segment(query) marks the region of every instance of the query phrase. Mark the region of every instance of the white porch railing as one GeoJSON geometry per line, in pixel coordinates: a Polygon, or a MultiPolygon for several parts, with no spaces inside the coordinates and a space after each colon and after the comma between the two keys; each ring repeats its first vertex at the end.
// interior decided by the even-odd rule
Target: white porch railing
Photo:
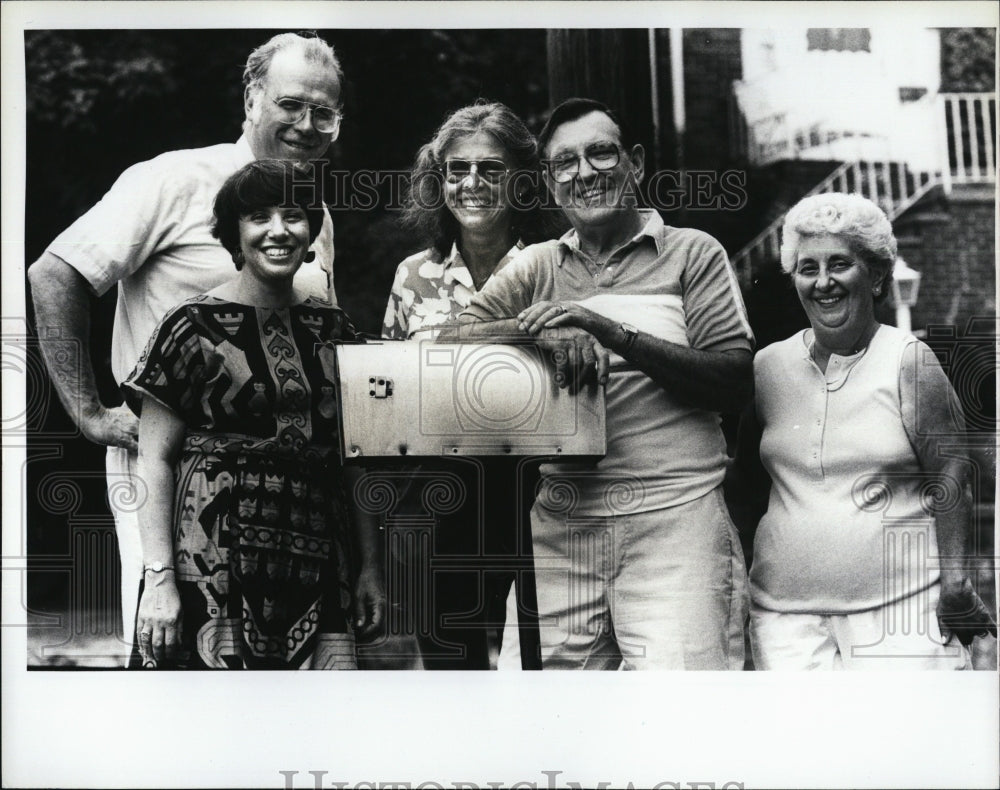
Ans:
{"type": "MultiPolygon", "coordinates": [[[[941,184],[946,192],[950,192],[953,184],[987,184],[996,182],[996,93],[962,93],[958,94],[939,94],[939,99],[942,148],[939,167],[931,170],[911,170],[904,163],[885,161],[856,161],[843,163],[805,195],[807,196],[828,192],[844,192],[861,194],[879,205],[891,221],[903,213],[936,185],[941,184]]],[[[780,250],[780,230],[785,218],[784,212],[731,258],[740,280],[745,287],[750,285],[755,270],[761,265],[778,259],[780,250]]]]}
{"type": "MultiPolygon", "coordinates": [[[[884,162],[848,162],[841,165],[804,196],[833,192],[856,193],[868,198],[880,206],[892,221],[942,180],[939,172],[925,171],[911,171],[900,163],[884,162]]],[[[780,230],[785,218],[784,213],[731,258],[742,285],[749,286],[753,272],[761,265],[778,259],[780,250],[780,230]]]]}
{"type": "Polygon", "coordinates": [[[848,144],[858,151],[880,151],[876,156],[883,155],[888,146],[886,137],[848,128],[841,128],[827,121],[814,123],[801,127],[794,127],[783,112],[759,120],[747,126],[745,139],[741,141],[749,162],[758,167],[784,160],[812,158],[817,159],[837,159],[844,155],[835,153],[837,145],[842,151],[848,144]]]}
{"type": "Polygon", "coordinates": [[[995,183],[997,175],[996,142],[996,93],[946,93],[939,96],[943,111],[939,115],[946,148],[944,152],[948,166],[945,170],[944,183],[947,192],[953,184],[995,183]]]}

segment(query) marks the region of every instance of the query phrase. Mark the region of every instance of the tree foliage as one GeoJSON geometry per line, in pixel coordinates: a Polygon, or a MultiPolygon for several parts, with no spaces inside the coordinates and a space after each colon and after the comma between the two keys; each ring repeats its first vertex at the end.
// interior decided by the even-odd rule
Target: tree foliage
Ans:
{"type": "Polygon", "coordinates": [[[942,75],[941,88],[942,92],[991,92],[995,90],[996,82],[996,30],[992,28],[947,28],[941,30],[941,43],[942,75]]]}
{"type": "Polygon", "coordinates": [[[96,51],[84,40],[75,40],[60,32],[44,31],[26,37],[27,99],[27,115],[32,121],[71,133],[95,133],[102,114],[142,102],[146,98],[161,97],[177,89],[173,63],[166,53],[160,52],[148,36],[131,34],[124,38],[120,45],[109,51],[105,47],[96,51]]]}

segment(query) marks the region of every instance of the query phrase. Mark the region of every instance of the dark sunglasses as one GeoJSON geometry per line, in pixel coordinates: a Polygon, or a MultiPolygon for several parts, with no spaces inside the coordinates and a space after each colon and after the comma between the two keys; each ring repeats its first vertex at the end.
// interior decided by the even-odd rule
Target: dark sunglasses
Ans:
{"type": "Polygon", "coordinates": [[[459,183],[471,175],[474,170],[478,177],[490,183],[498,183],[508,174],[509,169],[503,161],[496,159],[468,160],[461,159],[447,159],[442,168],[447,181],[451,183],[459,183]]]}

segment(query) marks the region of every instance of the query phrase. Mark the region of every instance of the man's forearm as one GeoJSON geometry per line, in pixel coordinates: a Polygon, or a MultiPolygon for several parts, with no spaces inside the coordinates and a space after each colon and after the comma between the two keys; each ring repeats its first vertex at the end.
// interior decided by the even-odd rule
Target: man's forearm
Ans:
{"type": "Polygon", "coordinates": [[[752,358],[748,351],[705,351],[689,348],[650,336],[640,334],[627,353],[627,359],[650,377],[679,402],[710,411],[724,413],[739,413],[749,400],[752,390],[752,358]]]}
{"type": "Polygon", "coordinates": [[[629,349],[625,349],[626,339],[618,324],[604,318],[592,333],[605,347],[617,353],[652,379],[673,397],[680,402],[710,411],[729,413],[740,413],[746,405],[752,393],[752,357],[749,351],[738,350],[726,351],[697,350],[668,341],[640,331],[629,349]]]}
{"type": "Polygon", "coordinates": [[[512,339],[524,340],[530,337],[520,326],[517,318],[476,321],[470,320],[448,324],[442,328],[437,338],[438,342],[481,342],[493,340],[497,342],[512,339]]]}
{"type": "MultiPolygon", "coordinates": [[[[587,311],[589,320],[576,325],[588,332],[604,347],[616,352],[652,379],[673,397],[682,403],[710,411],[729,413],[740,413],[752,394],[752,357],[749,351],[706,351],[689,348],[640,332],[629,349],[624,349],[625,337],[618,324],[604,316],[587,311]]],[[[452,324],[437,337],[440,342],[480,342],[543,337],[545,329],[537,336],[527,333],[520,318],[511,318],[452,324]]]]}
{"type": "Polygon", "coordinates": [[[46,253],[28,269],[38,334],[43,358],[50,377],[65,409],[79,427],[85,415],[96,413],[101,409],[90,352],[89,340],[90,326],[90,298],[86,282],[78,272],[56,256],[46,253]]]}

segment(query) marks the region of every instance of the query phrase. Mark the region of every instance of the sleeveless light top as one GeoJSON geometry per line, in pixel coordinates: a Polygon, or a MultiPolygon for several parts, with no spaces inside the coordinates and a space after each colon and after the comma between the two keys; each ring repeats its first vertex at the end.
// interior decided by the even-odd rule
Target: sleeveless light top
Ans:
{"type": "Polygon", "coordinates": [[[755,359],[756,409],[763,431],[759,454],[772,480],[768,509],[757,529],[750,588],[756,604],[766,609],[785,612],[848,613],[877,607],[919,592],[938,580],[935,523],[921,504],[922,497],[932,496],[936,476],[922,472],[902,421],[899,381],[903,350],[918,339],[892,326],[880,326],[866,350],[850,357],[831,356],[825,375],[810,356],[812,331],[806,330],[762,350],[755,359]]]}

